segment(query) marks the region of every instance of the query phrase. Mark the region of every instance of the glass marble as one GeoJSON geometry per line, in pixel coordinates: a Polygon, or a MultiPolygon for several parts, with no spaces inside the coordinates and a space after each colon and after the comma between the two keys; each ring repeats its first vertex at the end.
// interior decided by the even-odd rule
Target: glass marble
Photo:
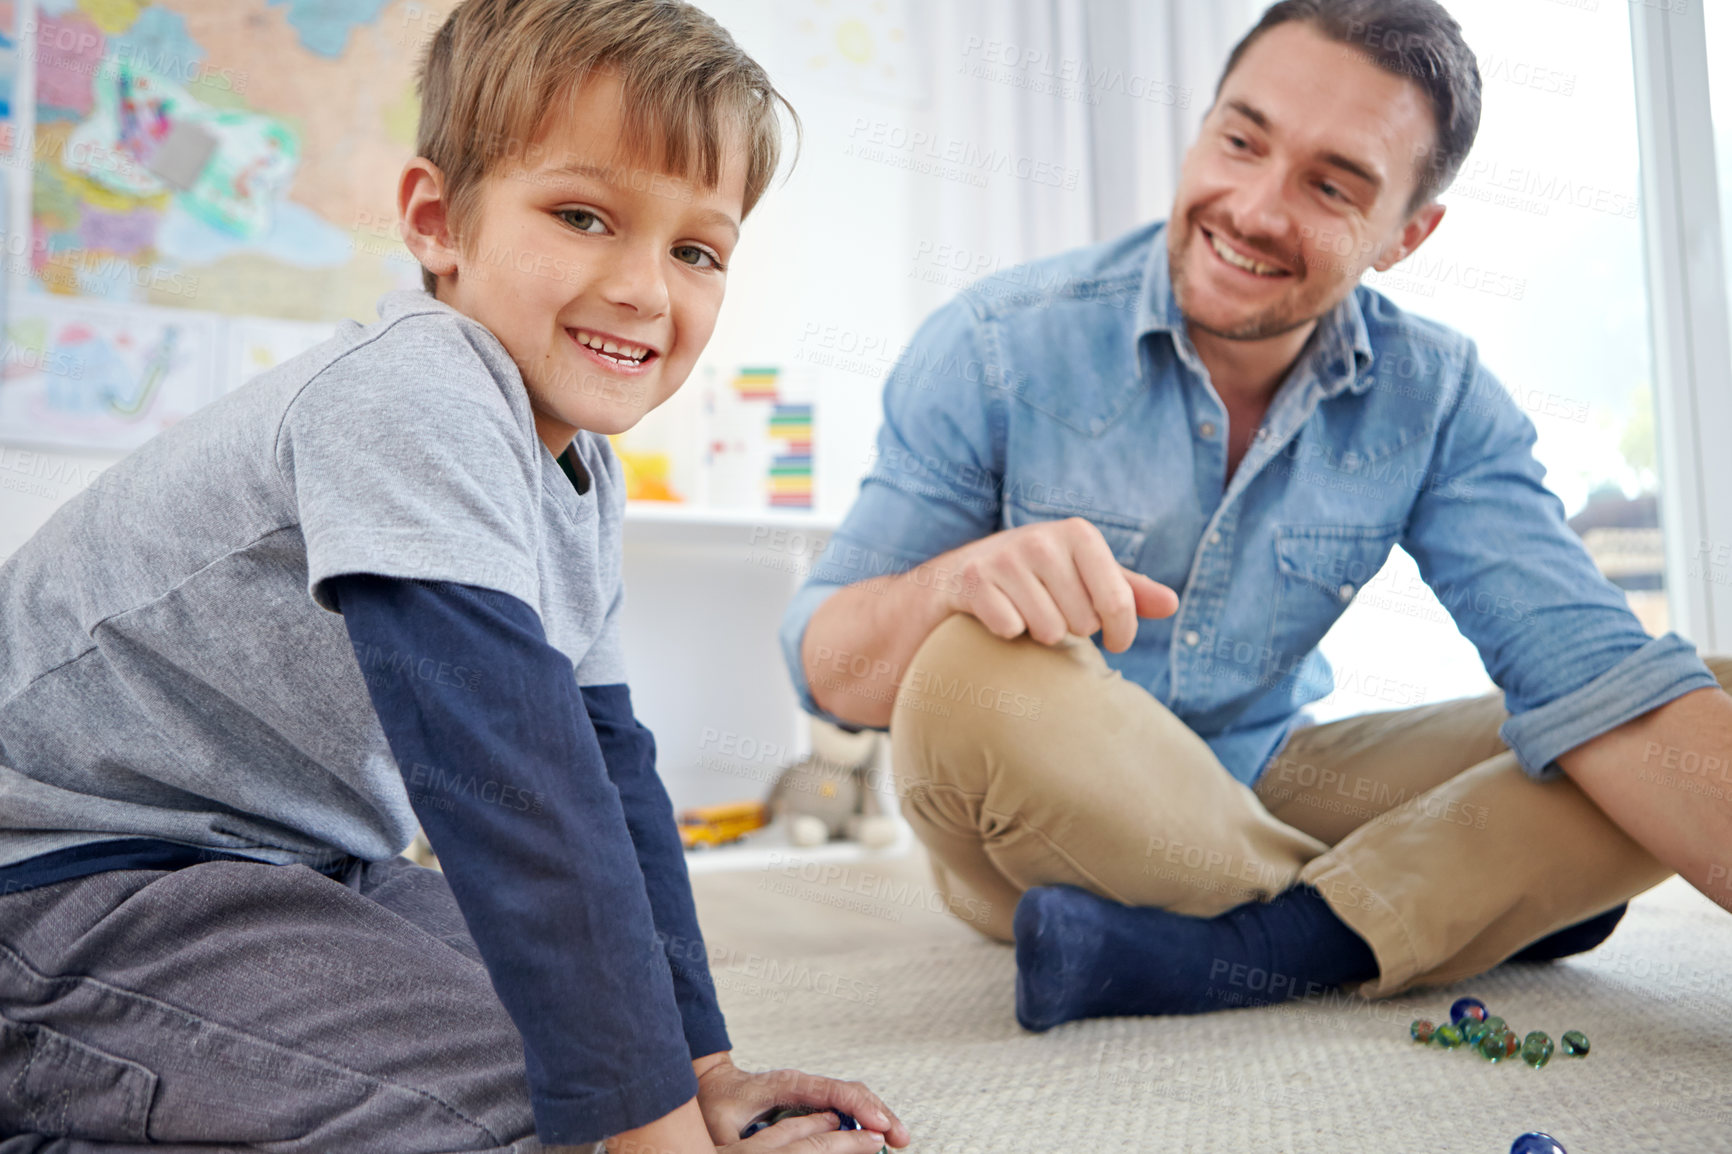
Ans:
{"type": "Polygon", "coordinates": [[[1414,1041],[1424,1044],[1432,1041],[1436,1028],[1434,1024],[1428,1020],[1414,1020],[1410,1028],[1410,1033],[1414,1041]]]}
{"type": "Polygon", "coordinates": [[[1586,1056],[1590,1049],[1590,1042],[1586,1035],[1580,1031],[1572,1030],[1564,1033],[1561,1039],[1563,1050],[1566,1055],[1574,1057],[1586,1056]]]}
{"type": "MultiPolygon", "coordinates": [[[[822,1112],[823,1108],[809,1105],[789,1105],[775,1107],[756,1117],[741,1133],[742,1139],[750,1138],[760,1131],[785,1119],[822,1112]]],[[[838,1117],[838,1130],[858,1130],[862,1128],[858,1121],[848,1114],[838,1110],[832,1110],[838,1117]]],[[[888,1154],[888,1146],[880,1148],[879,1154],[888,1154]]]]}
{"type": "Polygon", "coordinates": [[[1510,1154],[1567,1154],[1565,1148],[1551,1135],[1541,1132],[1529,1132],[1519,1136],[1510,1148],[1510,1154]]]}
{"type": "Polygon", "coordinates": [[[1487,1009],[1483,1002],[1475,998],[1463,997],[1454,1002],[1450,1009],[1451,1024],[1463,1025],[1464,1019],[1484,1021],[1488,1015],[1487,1009]]]}
{"type": "Polygon", "coordinates": [[[1455,1048],[1461,1045],[1463,1041],[1462,1033],[1458,1027],[1450,1024],[1438,1026],[1435,1032],[1435,1041],[1444,1048],[1455,1048]]]}
{"type": "Polygon", "coordinates": [[[1489,1032],[1484,1022],[1470,1018],[1467,1018],[1460,1026],[1464,1039],[1468,1044],[1476,1046],[1486,1037],[1489,1032]]]}
{"type": "Polygon", "coordinates": [[[1495,1063],[1513,1055],[1519,1050],[1521,1044],[1511,1032],[1507,1029],[1488,1035],[1479,1043],[1479,1050],[1482,1056],[1495,1063]]]}
{"type": "Polygon", "coordinates": [[[1507,1028],[1507,1023],[1501,1016],[1492,1015],[1482,1019],[1487,1029],[1488,1033],[1495,1034],[1507,1028]]]}
{"type": "Polygon", "coordinates": [[[1532,1031],[1526,1035],[1521,1044],[1521,1057],[1528,1064],[1536,1069],[1544,1066],[1550,1059],[1554,1051],[1554,1044],[1547,1034],[1541,1031],[1532,1031]]]}

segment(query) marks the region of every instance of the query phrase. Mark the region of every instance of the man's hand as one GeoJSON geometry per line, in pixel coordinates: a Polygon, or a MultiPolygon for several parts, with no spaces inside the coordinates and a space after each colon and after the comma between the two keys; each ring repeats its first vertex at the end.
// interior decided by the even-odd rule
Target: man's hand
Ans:
{"type": "Polygon", "coordinates": [[[874,1154],[884,1142],[898,1148],[912,1140],[908,1130],[880,1099],[860,1082],[846,1082],[787,1069],[758,1073],[742,1071],[726,1058],[710,1064],[699,1073],[698,1103],[715,1146],[743,1153],[787,1147],[837,1154],[874,1154]],[[835,1131],[835,1119],[826,1113],[788,1119],[760,1132],[744,1143],[738,1135],[755,1117],[778,1105],[807,1105],[844,1112],[854,1117],[864,1129],[857,1131],[835,1131]]]}
{"type": "Polygon", "coordinates": [[[1097,527],[1080,517],[1000,531],[941,554],[906,572],[861,581],[838,590],[819,606],[807,625],[800,652],[803,670],[817,706],[847,723],[882,728],[888,727],[904,670],[930,632],[956,612],[974,616],[996,635],[1008,639],[1027,633],[1039,642],[1055,646],[1070,632],[1087,638],[1099,630],[1107,650],[1122,653],[1135,639],[1139,617],[1164,617],[1176,612],[1178,600],[1174,590],[1119,565],[1097,527]]]}
{"type": "Polygon", "coordinates": [[[971,614],[997,636],[1008,639],[1027,633],[1042,644],[1057,645],[1069,633],[1088,638],[1100,630],[1105,649],[1122,653],[1135,640],[1138,618],[1167,617],[1176,611],[1179,599],[1172,589],[1118,564],[1098,528],[1086,519],[1075,517],[1060,521],[1037,523],[995,533],[954,551],[954,566],[960,579],[949,593],[951,610],[971,614]]]}

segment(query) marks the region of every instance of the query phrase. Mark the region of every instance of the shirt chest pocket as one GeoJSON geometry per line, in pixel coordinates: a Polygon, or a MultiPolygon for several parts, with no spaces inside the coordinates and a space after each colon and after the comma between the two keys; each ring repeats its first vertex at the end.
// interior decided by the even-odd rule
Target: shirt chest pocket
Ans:
{"type": "Polygon", "coordinates": [[[1087,520],[1099,530],[1119,564],[1131,568],[1136,567],[1148,535],[1148,524],[1130,517],[1093,510],[1075,510],[1013,498],[1004,502],[1004,528],[1016,528],[1026,525],[1077,517],[1087,520]]]}
{"type": "Polygon", "coordinates": [[[1278,528],[1275,541],[1276,570],[1270,647],[1280,654],[1301,657],[1311,651],[1345,610],[1354,597],[1380,570],[1402,532],[1399,523],[1374,526],[1286,526],[1278,528]]]}

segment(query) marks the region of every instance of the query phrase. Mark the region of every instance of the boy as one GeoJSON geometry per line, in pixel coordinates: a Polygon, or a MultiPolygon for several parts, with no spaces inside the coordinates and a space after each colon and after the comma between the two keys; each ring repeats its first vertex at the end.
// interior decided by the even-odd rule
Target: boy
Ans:
{"type": "Polygon", "coordinates": [[[420,151],[399,185],[401,224],[429,291],[387,295],[375,325],[344,324],[334,338],[203,410],[134,453],[63,509],[0,570],[0,1077],[0,1134],[66,1136],[68,1151],[137,1145],[320,1152],[524,1151],[610,1137],[613,1150],[765,1150],[812,1137],[814,1150],[868,1151],[907,1132],[865,1087],[785,1071],[751,1076],[733,1066],[651,737],[633,718],[619,651],[621,474],[603,435],[628,428],[681,385],[712,330],[739,227],[777,166],[779,97],[762,70],[706,15],[671,0],[467,0],[439,31],[423,64],[420,151]],[[855,1114],[867,1131],[840,1133],[829,1113],[791,1120],[731,1147],[754,1114],[785,1101],[855,1114]],[[400,859],[418,818],[445,867],[443,876],[400,859]]]}

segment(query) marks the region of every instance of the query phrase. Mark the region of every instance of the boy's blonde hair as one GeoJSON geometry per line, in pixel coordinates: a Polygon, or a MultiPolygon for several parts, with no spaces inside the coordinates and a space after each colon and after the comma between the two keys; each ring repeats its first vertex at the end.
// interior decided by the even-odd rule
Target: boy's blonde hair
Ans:
{"type": "MultiPolygon", "coordinates": [[[[723,143],[730,138],[742,141],[748,154],[743,214],[751,211],[778,168],[781,144],[780,104],[799,128],[798,116],[764,71],[713,18],[683,0],[463,0],[435,34],[420,65],[418,80],[421,103],[417,150],[444,173],[448,225],[461,248],[476,210],[483,179],[503,164],[532,161],[533,140],[592,70],[607,70],[622,84],[623,139],[644,142],[645,160],[712,190],[721,176],[723,143]]],[[[433,293],[437,278],[423,268],[423,285],[433,293]]]]}

